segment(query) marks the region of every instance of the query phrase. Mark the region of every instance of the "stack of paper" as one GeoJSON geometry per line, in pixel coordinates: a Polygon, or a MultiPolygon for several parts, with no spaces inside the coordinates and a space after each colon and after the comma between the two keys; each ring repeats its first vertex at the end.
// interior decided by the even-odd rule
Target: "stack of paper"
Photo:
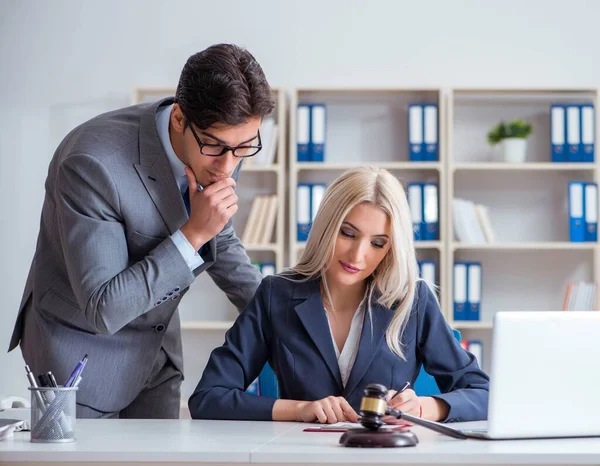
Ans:
{"type": "Polygon", "coordinates": [[[12,419],[0,419],[0,441],[7,439],[12,437],[15,430],[21,430],[23,426],[24,421],[20,420],[12,419]]]}
{"type": "Polygon", "coordinates": [[[452,213],[455,236],[459,242],[463,242],[471,244],[478,244],[493,243],[495,240],[495,235],[490,222],[488,212],[488,207],[455,197],[452,202],[452,213]]]}
{"type": "MultiPolygon", "coordinates": [[[[322,424],[312,425],[304,429],[304,431],[309,432],[344,432],[350,429],[361,428],[365,428],[360,423],[342,422],[331,424],[322,424]]],[[[380,430],[403,430],[412,427],[408,424],[402,423],[400,424],[385,424],[380,427],[380,430]]]]}
{"type": "Polygon", "coordinates": [[[568,311],[593,311],[599,309],[598,299],[597,284],[584,282],[571,283],[568,283],[563,304],[563,310],[568,311]]]}
{"type": "Polygon", "coordinates": [[[277,216],[278,198],[276,195],[260,195],[255,197],[251,206],[242,237],[242,243],[246,246],[260,244],[270,244],[273,236],[277,216]]]}

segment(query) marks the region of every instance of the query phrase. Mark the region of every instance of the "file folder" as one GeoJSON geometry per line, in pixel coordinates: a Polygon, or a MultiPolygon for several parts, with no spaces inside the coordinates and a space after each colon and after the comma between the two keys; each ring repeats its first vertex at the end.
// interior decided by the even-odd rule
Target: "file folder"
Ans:
{"type": "Polygon", "coordinates": [[[566,126],[565,107],[561,105],[551,105],[551,143],[552,153],[551,158],[552,162],[567,162],[566,139],[566,126]]]}
{"type": "Polygon", "coordinates": [[[597,242],[598,205],[598,185],[595,183],[586,183],[585,186],[584,196],[585,216],[585,241],[590,242],[597,242]]]}
{"type": "Polygon", "coordinates": [[[453,319],[456,321],[462,321],[467,320],[467,263],[461,262],[454,262],[453,285],[453,292],[454,300],[453,319]]]}
{"type": "Polygon", "coordinates": [[[469,340],[467,346],[467,350],[474,356],[477,361],[480,368],[484,367],[483,366],[483,343],[479,340],[469,340]]]}
{"type": "Polygon", "coordinates": [[[314,104],[310,106],[311,113],[310,122],[310,132],[311,136],[310,141],[310,161],[315,162],[323,162],[325,155],[326,123],[326,108],[324,104],[314,104]]]}
{"type": "Polygon", "coordinates": [[[409,152],[410,161],[424,161],[423,148],[423,105],[412,104],[408,106],[408,118],[409,152]]]}
{"type": "Polygon", "coordinates": [[[423,218],[424,226],[422,239],[430,241],[439,240],[439,219],[438,196],[438,187],[436,183],[423,183],[422,187],[423,193],[423,218]]]}
{"type": "Polygon", "coordinates": [[[582,162],[594,162],[595,138],[595,130],[594,105],[581,105],[581,151],[582,153],[580,157],[582,162]]]}
{"type": "Polygon", "coordinates": [[[300,104],[297,108],[296,134],[297,144],[297,162],[306,162],[310,161],[310,150],[309,146],[310,142],[310,106],[305,104],[300,104]]]}
{"type": "Polygon", "coordinates": [[[311,187],[311,226],[314,221],[323,198],[326,188],[326,184],[312,184],[311,187]]]}
{"type": "Polygon", "coordinates": [[[569,194],[568,198],[569,208],[569,220],[570,242],[585,242],[584,211],[584,183],[579,181],[573,181],[569,183],[569,194]]]}
{"type": "Polygon", "coordinates": [[[438,146],[438,109],[437,105],[431,104],[424,105],[424,149],[423,160],[428,161],[436,161],[439,159],[438,146]]]}
{"type": "Polygon", "coordinates": [[[583,154],[581,152],[581,133],[580,110],[579,105],[569,105],[566,109],[567,131],[567,150],[568,148],[567,159],[568,162],[581,162],[583,158],[583,154]]]}
{"type": "Polygon", "coordinates": [[[260,270],[264,278],[265,277],[270,275],[274,275],[275,273],[276,268],[274,263],[266,262],[268,263],[261,263],[260,266],[260,270]]]}
{"type": "Polygon", "coordinates": [[[433,293],[437,295],[436,286],[436,262],[428,260],[423,260],[418,262],[419,268],[420,276],[427,284],[433,293]]]}
{"type": "Polygon", "coordinates": [[[307,241],[311,225],[311,184],[302,183],[297,185],[297,204],[296,208],[297,230],[297,242],[303,242],[307,241]]]}
{"type": "Polygon", "coordinates": [[[467,295],[468,309],[466,314],[466,320],[475,321],[480,321],[480,312],[482,289],[482,268],[481,263],[469,263],[467,267],[467,289],[468,291],[467,295]]]}
{"type": "Polygon", "coordinates": [[[414,240],[420,240],[424,238],[423,208],[423,188],[422,183],[409,183],[407,191],[408,191],[409,208],[410,210],[413,227],[414,240]]]}

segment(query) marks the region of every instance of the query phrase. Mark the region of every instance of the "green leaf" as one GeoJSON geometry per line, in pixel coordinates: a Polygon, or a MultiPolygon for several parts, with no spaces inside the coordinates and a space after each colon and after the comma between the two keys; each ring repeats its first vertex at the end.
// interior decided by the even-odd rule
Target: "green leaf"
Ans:
{"type": "Polygon", "coordinates": [[[527,138],[533,131],[532,125],[530,123],[520,119],[515,119],[507,123],[502,121],[493,127],[489,132],[487,136],[487,139],[490,146],[494,146],[506,138],[527,138]]]}

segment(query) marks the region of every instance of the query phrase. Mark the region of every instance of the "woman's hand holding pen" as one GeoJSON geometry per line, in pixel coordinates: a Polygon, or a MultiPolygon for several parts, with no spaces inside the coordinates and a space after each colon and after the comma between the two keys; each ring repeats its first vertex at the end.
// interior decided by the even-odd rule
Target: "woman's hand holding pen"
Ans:
{"type": "Polygon", "coordinates": [[[338,397],[330,396],[321,400],[300,402],[296,406],[296,420],[304,422],[318,422],[322,424],[330,424],[347,421],[354,422],[358,422],[358,415],[344,397],[338,397]]]}
{"type": "MultiPolygon", "coordinates": [[[[400,391],[390,390],[387,395],[388,405],[392,408],[413,416],[418,417],[422,417],[422,405],[420,397],[417,396],[414,390],[406,388],[400,391]]],[[[399,419],[392,416],[384,416],[383,421],[388,424],[411,424],[407,421],[399,419]]]]}

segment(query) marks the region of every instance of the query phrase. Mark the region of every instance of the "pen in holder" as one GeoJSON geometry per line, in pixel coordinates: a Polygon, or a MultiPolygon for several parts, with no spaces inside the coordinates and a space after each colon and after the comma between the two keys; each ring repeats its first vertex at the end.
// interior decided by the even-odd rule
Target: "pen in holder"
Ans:
{"type": "Polygon", "coordinates": [[[38,443],[58,443],[71,442],[75,441],[76,403],[76,393],[79,387],[29,387],[31,394],[31,442],[38,443]]]}

